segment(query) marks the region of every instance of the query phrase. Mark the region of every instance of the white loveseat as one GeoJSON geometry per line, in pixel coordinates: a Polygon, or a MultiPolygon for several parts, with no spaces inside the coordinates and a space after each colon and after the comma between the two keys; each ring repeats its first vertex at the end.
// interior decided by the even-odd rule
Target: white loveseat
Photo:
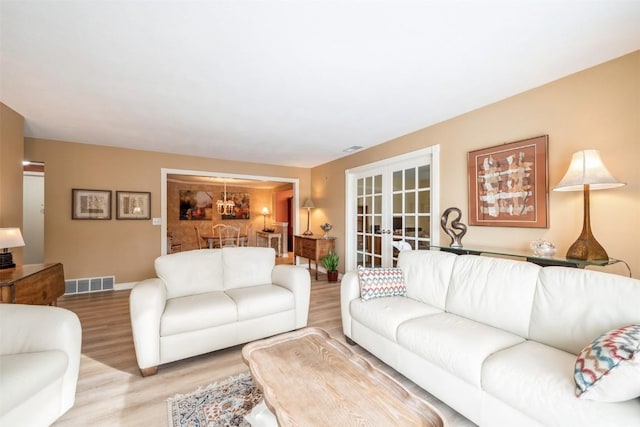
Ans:
{"type": "Polygon", "coordinates": [[[158,257],[155,262],[156,278],[143,280],[135,285],[130,296],[130,314],[137,362],[143,376],[156,374],[159,365],[304,327],[307,325],[310,293],[310,277],[307,269],[290,265],[275,265],[275,251],[270,248],[241,247],[237,248],[207,249],[188,251],[158,257]]]}
{"type": "Polygon", "coordinates": [[[0,336],[0,426],[49,426],[74,405],[80,363],[82,330],[78,317],[71,311],[57,307],[15,304],[0,304],[0,321],[2,328],[0,336]]]}
{"type": "MultiPolygon", "coordinates": [[[[342,278],[341,305],[344,335],[480,426],[640,426],[640,398],[611,403],[580,399],[575,394],[574,368],[577,354],[595,338],[612,329],[640,322],[640,280],[600,272],[562,267],[543,268],[527,262],[433,251],[403,251],[397,265],[402,270],[406,287],[406,296],[393,296],[361,300],[358,272],[349,272],[342,278]]],[[[627,379],[637,384],[637,364],[634,376],[627,379]]]]}

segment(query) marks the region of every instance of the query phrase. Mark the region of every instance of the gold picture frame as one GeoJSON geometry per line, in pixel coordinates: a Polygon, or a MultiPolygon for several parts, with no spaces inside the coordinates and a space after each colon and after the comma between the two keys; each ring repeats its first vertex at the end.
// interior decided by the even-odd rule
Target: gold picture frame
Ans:
{"type": "Polygon", "coordinates": [[[126,220],[130,219],[135,220],[143,220],[151,218],[151,208],[150,204],[151,200],[151,192],[125,191],[116,191],[116,219],[121,220],[126,220]]]}
{"type": "Polygon", "coordinates": [[[469,225],[476,226],[525,227],[538,228],[548,228],[548,139],[548,134],[536,137],[468,152],[469,216],[469,225]]]}
{"type": "Polygon", "coordinates": [[[72,189],[72,219],[111,220],[111,190],[99,190],[77,189],[72,189]]]}

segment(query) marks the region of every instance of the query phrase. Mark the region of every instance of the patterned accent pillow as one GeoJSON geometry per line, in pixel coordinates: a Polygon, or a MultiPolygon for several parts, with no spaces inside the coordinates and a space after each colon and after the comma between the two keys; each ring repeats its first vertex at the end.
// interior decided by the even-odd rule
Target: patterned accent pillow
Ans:
{"type": "Polygon", "coordinates": [[[358,265],[358,275],[362,300],[369,300],[373,298],[393,296],[402,296],[406,295],[406,288],[403,273],[400,268],[366,268],[358,265]]]}
{"type": "Polygon", "coordinates": [[[574,373],[576,385],[576,394],[579,398],[607,402],[618,402],[640,397],[640,324],[635,324],[615,329],[605,333],[592,341],[590,345],[584,348],[577,357],[574,373]]]}

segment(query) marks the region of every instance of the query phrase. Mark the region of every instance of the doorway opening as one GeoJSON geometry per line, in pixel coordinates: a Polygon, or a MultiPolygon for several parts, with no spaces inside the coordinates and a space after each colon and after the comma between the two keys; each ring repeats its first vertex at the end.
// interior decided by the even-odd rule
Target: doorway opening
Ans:
{"type": "MultiPolygon", "coordinates": [[[[298,178],[290,178],[226,173],[211,171],[200,171],[162,168],[161,176],[161,254],[171,253],[171,246],[176,245],[182,250],[196,249],[203,246],[197,237],[210,230],[213,225],[220,223],[239,227],[245,236],[249,245],[257,245],[255,232],[265,228],[274,228],[276,233],[282,233],[283,243],[287,242],[288,235],[298,228],[298,211],[291,208],[287,200],[291,198],[293,207],[298,205],[299,183],[298,178]],[[225,212],[219,213],[215,204],[220,199],[233,200],[238,208],[234,213],[225,212]],[[189,202],[193,206],[186,206],[189,202]]],[[[284,256],[291,250],[291,246],[283,244],[284,256]]]]}

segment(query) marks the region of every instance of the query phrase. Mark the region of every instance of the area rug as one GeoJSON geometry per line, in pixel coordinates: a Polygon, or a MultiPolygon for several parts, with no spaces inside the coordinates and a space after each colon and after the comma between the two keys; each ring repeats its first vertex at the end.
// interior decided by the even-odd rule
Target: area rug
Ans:
{"type": "Polygon", "coordinates": [[[256,387],[250,374],[246,372],[219,382],[212,384],[188,394],[176,395],[168,400],[168,408],[169,426],[174,427],[211,427],[234,426],[248,427],[249,425],[244,418],[262,399],[262,392],[256,387]]]}

